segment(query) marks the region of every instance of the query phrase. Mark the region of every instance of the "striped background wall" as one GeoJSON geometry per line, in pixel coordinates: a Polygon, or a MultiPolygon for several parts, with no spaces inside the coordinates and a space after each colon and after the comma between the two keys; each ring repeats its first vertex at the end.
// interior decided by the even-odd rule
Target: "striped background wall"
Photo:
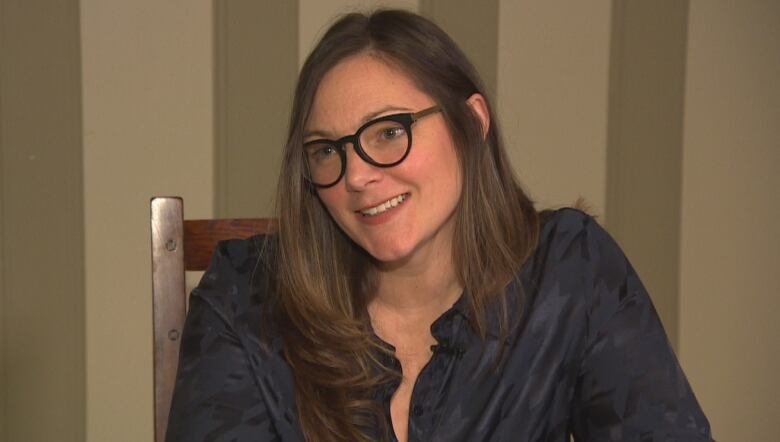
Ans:
{"type": "Polygon", "coordinates": [[[637,1],[441,0],[259,2],[248,0],[106,1],[54,2],[44,11],[37,4],[0,0],[0,354],[0,440],[127,441],[152,440],[151,314],[148,207],[151,195],[183,195],[188,217],[272,215],[273,194],[295,76],[304,56],[336,13],[385,5],[410,9],[434,19],[458,41],[482,73],[496,107],[514,166],[540,207],[567,205],[581,195],[622,245],[644,280],[719,440],[770,440],[778,411],[779,327],[771,315],[778,310],[780,246],[779,213],[780,132],[773,120],[780,114],[778,4],[769,0],[742,1],[738,8],[726,1],[690,0],[637,1]]]}

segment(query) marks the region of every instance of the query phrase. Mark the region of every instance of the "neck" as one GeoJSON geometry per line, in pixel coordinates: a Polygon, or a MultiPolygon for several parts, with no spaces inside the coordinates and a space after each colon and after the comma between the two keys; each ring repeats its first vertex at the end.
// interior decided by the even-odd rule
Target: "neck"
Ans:
{"type": "MultiPolygon", "coordinates": [[[[367,307],[375,333],[382,339],[395,347],[397,356],[401,359],[421,357],[425,360],[430,356],[430,346],[436,343],[430,332],[431,324],[454,304],[462,292],[462,288],[455,278],[450,265],[447,272],[437,270],[436,265],[416,272],[409,272],[385,274],[380,272],[379,290],[367,307]]],[[[405,367],[403,371],[408,371],[412,367],[405,367]]]]}
{"type": "Polygon", "coordinates": [[[456,302],[462,292],[462,287],[455,273],[450,247],[428,249],[436,250],[400,263],[385,263],[378,268],[378,284],[377,291],[369,305],[369,311],[375,330],[380,337],[398,347],[405,338],[409,338],[412,342],[425,342],[429,339],[419,340],[419,336],[429,336],[430,325],[456,302]]]}
{"type": "Polygon", "coordinates": [[[454,273],[451,263],[445,264],[436,263],[422,268],[404,269],[404,271],[386,272],[379,270],[379,286],[373,302],[389,309],[410,312],[410,311],[447,309],[456,301],[462,290],[460,283],[454,273]]]}

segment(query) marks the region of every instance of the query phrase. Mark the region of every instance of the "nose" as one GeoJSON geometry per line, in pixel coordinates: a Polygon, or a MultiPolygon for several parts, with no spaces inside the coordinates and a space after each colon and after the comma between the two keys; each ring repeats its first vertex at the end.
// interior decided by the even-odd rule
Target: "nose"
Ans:
{"type": "Polygon", "coordinates": [[[344,179],[347,189],[353,191],[361,191],[373,183],[377,182],[381,179],[382,173],[381,168],[373,166],[365,161],[359,156],[351,143],[345,144],[346,162],[344,179]]]}

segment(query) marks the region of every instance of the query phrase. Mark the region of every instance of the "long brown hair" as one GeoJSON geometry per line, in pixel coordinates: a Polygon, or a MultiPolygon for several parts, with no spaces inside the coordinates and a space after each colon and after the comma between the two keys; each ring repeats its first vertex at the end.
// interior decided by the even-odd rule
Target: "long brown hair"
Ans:
{"type": "MultiPolygon", "coordinates": [[[[372,258],[339,229],[304,178],[302,156],[303,133],[319,82],[328,71],[347,57],[368,52],[408,74],[420,89],[432,97],[439,106],[454,140],[464,183],[456,212],[453,257],[456,273],[468,299],[474,329],[484,337],[486,306],[495,301],[505,307],[504,290],[536,246],[539,220],[532,203],[519,186],[503,148],[497,122],[488,104],[491,124],[486,134],[465,100],[475,93],[486,95],[475,69],[450,37],[428,19],[404,11],[384,10],[367,15],[353,13],[343,17],[330,27],[303,65],[295,92],[289,131],[278,185],[277,204],[279,223],[276,273],[278,278],[279,328],[285,343],[285,356],[293,371],[300,425],[308,441],[367,440],[362,430],[371,425],[388,425],[373,397],[376,386],[399,373],[381,365],[382,353],[387,351],[372,334],[366,307],[376,285],[372,258]]],[[[502,326],[508,320],[504,312],[502,326]]]]}

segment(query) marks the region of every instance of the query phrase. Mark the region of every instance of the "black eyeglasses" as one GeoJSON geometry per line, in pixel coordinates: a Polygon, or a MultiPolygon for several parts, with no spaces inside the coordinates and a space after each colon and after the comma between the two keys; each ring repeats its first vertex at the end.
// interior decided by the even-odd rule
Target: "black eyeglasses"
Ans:
{"type": "Polygon", "coordinates": [[[359,157],[371,165],[386,168],[398,165],[408,156],[412,143],[411,127],[414,122],[428,115],[441,111],[438,104],[415,113],[402,113],[384,116],[370,121],[361,126],[355,134],[343,137],[337,140],[319,139],[304,143],[305,171],[306,179],[314,185],[323,188],[331,187],[340,181],[346,171],[346,144],[351,143],[359,157]]]}

